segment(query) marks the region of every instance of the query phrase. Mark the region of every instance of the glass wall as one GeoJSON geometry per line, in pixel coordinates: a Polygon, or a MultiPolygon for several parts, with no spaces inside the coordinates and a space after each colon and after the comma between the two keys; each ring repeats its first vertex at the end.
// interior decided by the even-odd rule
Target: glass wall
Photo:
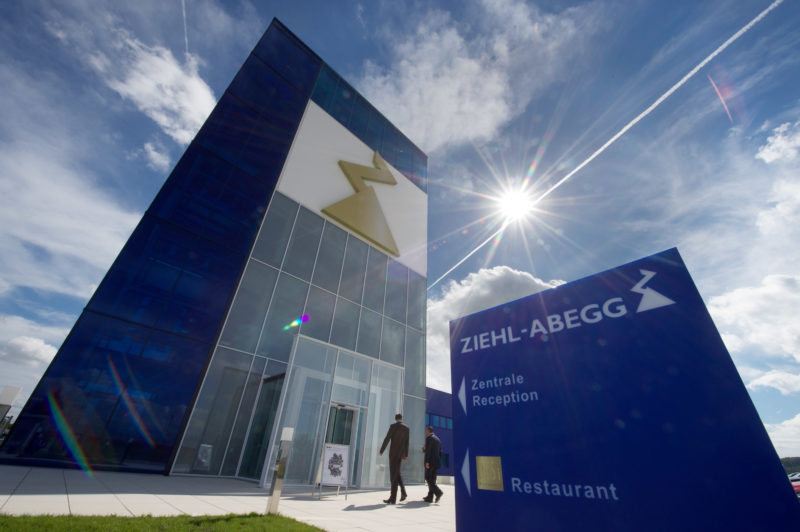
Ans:
{"type": "MultiPolygon", "coordinates": [[[[370,386],[369,402],[364,451],[362,482],[363,487],[386,487],[390,485],[389,467],[387,458],[388,453],[382,457],[378,456],[380,447],[391,424],[395,422],[395,415],[402,411],[402,373],[400,369],[375,363],[373,369],[370,386]]],[[[412,434],[420,430],[411,429],[412,434]]],[[[414,451],[410,447],[410,454],[414,451]]]]}
{"type": "MultiPolygon", "coordinates": [[[[263,469],[265,446],[272,435],[264,432],[274,421],[276,405],[273,394],[284,382],[265,384],[271,366],[288,363],[297,334],[368,357],[339,355],[335,379],[323,387],[323,379],[300,375],[287,381],[291,401],[300,392],[307,402],[296,406],[319,415],[302,418],[310,424],[303,427],[301,447],[310,449],[320,441],[325,428],[316,426],[327,414],[318,414],[324,401],[333,400],[359,407],[369,407],[367,391],[371,368],[369,358],[386,362],[396,369],[398,398],[386,418],[375,419],[371,406],[363,425],[380,422],[379,432],[400,411],[402,393],[424,399],[424,317],[416,303],[425,298],[424,278],[281,194],[275,192],[233,300],[216,349],[192,413],[173,468],[174,473],[254,477],[263,469]],[[410,379],[402,388],[402,368],[406,366],[410,379]],[[303,390],[293,390],[294,383],[302,381],[303,390]],[[320,395],[311,393],[315,385],[320,395]]],[[[316,471],[295,464],[291,471],[297,483],[316,471]]],[[[370,461],[363,470],[370,482],[378,482],[380,478],[370,461]]],[[[385,399],[374,404],[386,405],[385,399]]]]}
{"type": "MultiPolygon", "coordinates": [[[[311,484],[318,482],[320,461],[324,441],[350,445],[351,483],[360,487],[386,487],[389,481],[387,456],[378,457],[378,450],[389,427],[402,406],[402,369],[377,362],[372,359],[300,336],[297,341],[280,417],[278,430],[274,430],[270,463],[276,459],[279,435],[286,426],[295,429],[285,482],[291,484],[311,484]],[[337,418],[330,418],[332,411],[337,418]]],[[[412,430],[416,435],[412,440],[415,444],[424,431],[412,430]]],[[[416,400],[421,402],[423,409],[420,421],[424,419],[424,401],[416,400]]],[[[267,484],[271,478],[264,478],[267,484]]]]}

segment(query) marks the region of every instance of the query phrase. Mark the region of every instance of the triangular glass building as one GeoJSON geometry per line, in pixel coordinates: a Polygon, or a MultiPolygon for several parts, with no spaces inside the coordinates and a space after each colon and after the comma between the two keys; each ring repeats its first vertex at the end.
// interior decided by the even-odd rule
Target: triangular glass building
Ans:
{"type": "MultiPolygon", "coordinates": [[[[293,428],[293,447],[284,482],[305,485],[319,482],[324,444],[344,446],[348,454],[344,470],[350,486],[375,487],[388,485],[388,466],[377,450],[395,413],[403,412],[412,434],[411,449],[423,445],[425,405],[425,312],[427,216],[427,157],[282,24],[274,20],[174,169],[89,302],[32,395],[0,453],[3,463],[238,477],[267,482],[282,429],[293,428]]],[[[404,472],[412,480],[422,480],[421,453],[412,453],[404,472]]]]}

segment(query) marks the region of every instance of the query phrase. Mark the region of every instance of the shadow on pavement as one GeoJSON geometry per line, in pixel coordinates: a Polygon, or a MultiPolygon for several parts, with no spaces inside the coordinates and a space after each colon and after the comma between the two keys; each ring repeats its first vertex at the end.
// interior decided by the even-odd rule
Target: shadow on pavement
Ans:
{"type": "Polygon", "coordinates": [[[364,511],[375,510],[386,507],[388,504],[377,504],[360,506],[356,506],[352,504],[342,509],[345,511],[364,511]]]}
{"type": "Polygon", "coordinates": [[[420,500],[418,501],[413,501],[397,506],[400,508],[411,509],[432,506],[432,504],[425,501],[420,500]]]}

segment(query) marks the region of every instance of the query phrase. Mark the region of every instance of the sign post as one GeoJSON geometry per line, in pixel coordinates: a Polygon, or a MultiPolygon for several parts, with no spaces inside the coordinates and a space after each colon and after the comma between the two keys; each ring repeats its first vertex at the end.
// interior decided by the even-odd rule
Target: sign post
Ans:
{"type": "Polygon", "coordinates": [[[626,265],[454,321],[450,324],[456,482],[456,522],[458,531],[507,530],[766,530],[792,529],[800,520],[800,509],[781,464],[730,357],[676,248],[626,265]]]}
{"type": "Polygon", "coordinates": [[[283,427],[280,441],[273,477],[268,494],[269,500],[267,510],[268,515],[277,513],[282,490],[282,486],[285,475],[292,444],[294,429],[293,427],[283,427]]]}

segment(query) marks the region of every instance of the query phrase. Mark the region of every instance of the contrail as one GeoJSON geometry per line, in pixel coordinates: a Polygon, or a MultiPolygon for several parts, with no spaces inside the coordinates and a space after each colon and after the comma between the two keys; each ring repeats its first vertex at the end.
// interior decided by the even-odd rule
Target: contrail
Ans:
{"type": "Polygon", "coordinates": [[[188,35],[187,30],[186,17],[185,0],[181,0],[182,7],[183,21],[184,31],[185,49],[185,53],[188,57],[189,54],[188,45],[188,35]]]}
{"type": "MultiPolygon", "coordinates": [[[[761,20],[771,11],[781,4],[785,0],[776,0],[734,34],[692,69],[682,78],[641,113],[632,120],[591,155],[535,200],[533,202],[534,206],[569,179],[598,156],[636,124],[648,115],[707,64],[761,20]]],[[[456,268],[489,242],[506,227],[505,223],[497,231],[471,251],[441,276],[428,286],[427,290],[431,289],[456,268]]]]}
{"type": "Polygon", "coordinates": [[[427,290],[429,290],[443,279],[450,273],[459,266],[470,257],[494,238],[502,231],[506,228],[506,224],[503,224],[499,229],[488,238],[471,251],[453,266],[449,269],[441,276],[428,286],[427,290]]]}
{"type": "Polygon", "coordinates": [[[590,156],[532,203],[536,204],[546,197],[604,151],[631,128],[648,115],[665,100],[684,84],[715,57],[750,29],[771,11],[783,2],[783,0],[776,0],[704,59],[646,109],[626,125],[590,156]]]}

